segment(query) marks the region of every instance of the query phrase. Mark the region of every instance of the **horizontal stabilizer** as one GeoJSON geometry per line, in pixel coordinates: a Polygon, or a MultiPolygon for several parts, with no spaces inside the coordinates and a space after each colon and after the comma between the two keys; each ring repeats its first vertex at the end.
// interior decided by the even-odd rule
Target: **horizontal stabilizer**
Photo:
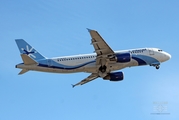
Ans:
{"type": "Polygon", "coordinates": [[[36,64],[38,63],[27,55],[25,54],[21,54],[22,59],[25,65],[29,65],[36,64]]]}
{"type": "Polygon", "coordinates": [[[24,74],[25,73],[29,71],[30,70],[24,69],[22,69],[20,73],[18,75],[24,74]]]}

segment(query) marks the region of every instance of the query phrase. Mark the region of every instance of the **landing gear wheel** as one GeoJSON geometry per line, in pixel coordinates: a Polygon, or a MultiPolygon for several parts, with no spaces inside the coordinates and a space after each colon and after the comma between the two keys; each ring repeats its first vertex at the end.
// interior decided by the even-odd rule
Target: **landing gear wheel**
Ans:
{"type": "Polygon", "coordinates": [[[158,65],[157,64],[156,69],[159,69],[161,67],[158,65]]]}
{"type": "Polygon", "coordinates": [[[99,68],[99,69],[102,73],[106,72],[106,66],[104,65],[99,68]]]}

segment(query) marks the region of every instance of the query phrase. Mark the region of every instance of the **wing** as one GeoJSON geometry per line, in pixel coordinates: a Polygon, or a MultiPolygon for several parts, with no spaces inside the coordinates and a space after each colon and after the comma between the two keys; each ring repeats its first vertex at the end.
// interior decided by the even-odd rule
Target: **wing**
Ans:
{"type": "Polygon", "coordinates": [[[105,41],[100,35],[97,31],[88,29],[88,30],[90,34],[92,39],[91,40],[92,44],[94,47],[95,51],[97,55],[96,62],[97,65],[104,65],[106,64],[108,59],[111,58],[113,58],[115,55],[114,51],[111,49],[105,41]]]}
{"type": "Polygon", "coordinates": [[[74,85],[71,86],[74,87],[78,85],[82,85],[95,79],[98,78],[98,74],[92,73],[91,75],[84,79],[80,82],[74,85]]]}
{"type": "Polygon", "coordinates": [[[100,35],[97,31],[88,29],[88,30],[90,34],[92,39],[91,40],[93,45],[95,49],[95,51],[97,54],[97,56],[103,55],[107,55],[114,54],[114,52],[108,45],[100,35]]]}
{"type": "MultiPolygon", "coordinates": [[[[96,61],[96,65],[100,65],[101,66],[105,65],[107,68],[108,66],[107,64],[110,62],[112,62],[116,60],[112,58],[116,57],[115,56],[115,53],[114,52],[108,45],[100,35],[97,31],[88,29],[88,30],[90,34],[92,39],[91,38],[91,43],[93,44],[95,51],[97,55],[96,61]]],[[[108,72],[103,75],[98,74],[100,73],[93,73],[89,76],[80,82],[74,85],[71,86],[74,87],[78,85],[82,85],[95,79],[99,77],[99,76],[102,77],[102,76],[104,77],[106,76],[108,72]]]]}

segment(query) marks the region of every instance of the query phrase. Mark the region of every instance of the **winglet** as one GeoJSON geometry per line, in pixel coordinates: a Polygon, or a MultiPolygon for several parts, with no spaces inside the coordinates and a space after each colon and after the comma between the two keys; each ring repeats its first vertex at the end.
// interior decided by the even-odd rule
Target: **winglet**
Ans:
{"type": "Polygon", "coordinates": [[[92,30],[88,28],[87,29],[89,33],[90,31],[92,30]]]}
{"type": "Polygon", "coordinates": [[[73,88],[76,86],[72,84],[71,83],[72,87],[73,88]]]}

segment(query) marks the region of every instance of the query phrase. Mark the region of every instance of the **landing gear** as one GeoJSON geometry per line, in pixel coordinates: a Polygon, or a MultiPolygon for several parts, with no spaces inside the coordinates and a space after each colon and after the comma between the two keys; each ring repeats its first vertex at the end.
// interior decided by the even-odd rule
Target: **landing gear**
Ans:
{"type": "Polygon", "coordinates": [[[155,66],[157,70],[158,69],[161,67],[158,65],[155,66]]]}
{"type": "Polygon", "coordinates": [[[106,68],[108,68],[104,65],[99,68],[99,69],[102,73],[106,72],[106,68]]]}

